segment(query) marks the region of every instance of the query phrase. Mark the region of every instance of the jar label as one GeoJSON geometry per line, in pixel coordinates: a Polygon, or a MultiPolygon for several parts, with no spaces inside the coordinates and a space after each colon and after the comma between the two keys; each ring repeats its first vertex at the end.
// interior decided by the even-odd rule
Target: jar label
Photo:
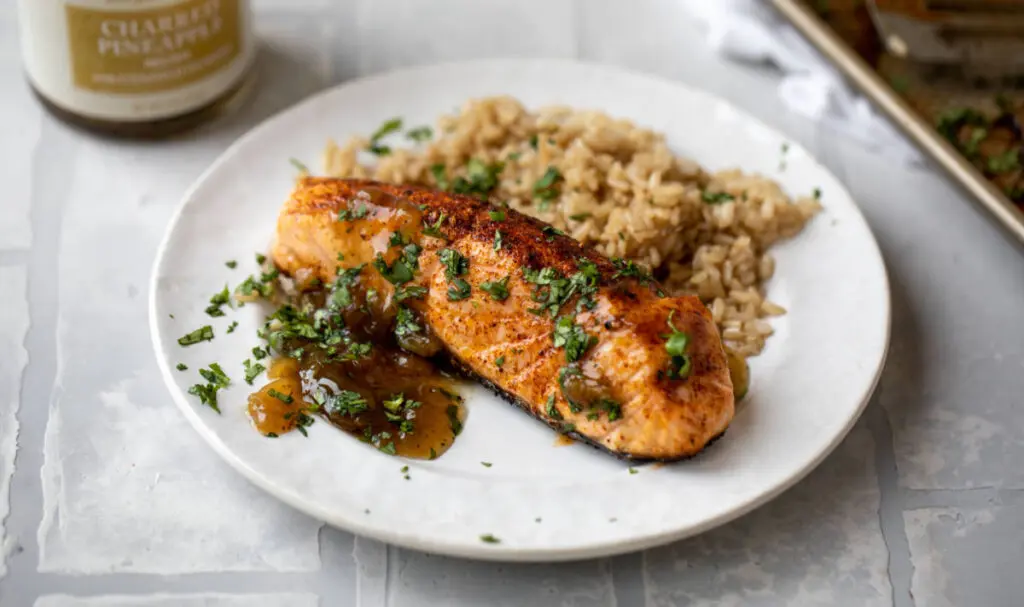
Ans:
{"type": "Polygon", "coordinates": [[[104,93],[152,93],[176,89],[199,80],[230,64],[240,54],[239,0],[191,0],[179,4],[146,10],[114,11],[72,4],[65,5],[74,85],[82,89],[104,93]]]}

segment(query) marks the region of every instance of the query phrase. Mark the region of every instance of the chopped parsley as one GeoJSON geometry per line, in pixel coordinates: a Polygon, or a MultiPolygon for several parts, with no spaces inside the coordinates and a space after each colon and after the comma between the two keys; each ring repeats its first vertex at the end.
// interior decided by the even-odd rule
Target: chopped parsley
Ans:
{"type": "MultiPolygon", "coordinates": [[[[390,455],[396,455],[396,448],[393,442],[387,442],[389,443],[377,447],[380,451],[390,455]]],[[[382,435],[387,434],[389,438],[391,434],[384,432],[386,433],[381,433],[382,435]]]]}
{"type": "Polygon", "coordinates": [[[184,371],[188,369],[187,365],[183,363],[179,363],[176,365],[176,369],[180,371],[184,371]]]}
{"type": "Polygon", "coordinates": [[[492,534],[484,534],[480,536],[480,540],[485,543],[495,544],[500,543],[501,540],[492,534]]]}
{"type": "Polygon", "coordinates": [[[560,193],[556,185],[563,179],[561,174],[557,168],[553,166],[549,166],[545,172],[533,185],[533,196],[537,199],[543,201],[550,201],[558,197],[560,193]]]}
{"type": "Polygon", "coordinates": [[[177,340],[180,346],[190,346],[205,341],[211,341],[214,337],[214,333],[211,325],[205,325],[183,336],[177,340]]]}
{"type": "Polygon", "coordinates": [[[446,410],[447,415],[451,429],[454,435],[457,436],[461,433],[463,426],[462,422],[459,417],[459,409],[457,405],[449,405],[446,410]]]}
{"type": "MultiPolygon", "coordinates": [[[[631,277],[637,280],[642,287],[654,282],[654,278],[646,269],[632,261],[619,258],[612,258],[611,260],[616,269],[616,273],[612,275],[612,279],[625,278],[631,277]]],[[[657,296],[664,297],[665,293],[657,286],[657,296]]]]}
{"type": "Polygon", "coordinates": [[[553,394],[548,397],[546,411],[548,417],[554,420],[562,420],[563,418],[562,414],[558,410],[555,405],[556,400],[554,394],[553,394]]]}
{"type": "Polygon", "coordinates": [[[409,299],[420,299],[424,297],[429,289],[421,286],[409,285],[402,285],[395,290],[395,300],[399,302],[409,299]]]}
{"type": "Polygon", "coordinates": [[[589,348],[596,344],[598,340],[595,336],[587,334],[582,326],[574,324],[572,316],[562,316],[557,322],[553,334],[553,341],[556,348],[565,348],[566,360],[569,364],[582,358],[589,348]]]}
{"type": "Polygon", "coordinates": [[[225,314],[221,308],[222,306],[230,303],[230,293],[226,284],[222,290],[211,297],[209,301],[210,305],[205,310],[206,314],[212,317],[223,317],[225,314]]]}
{"type": "Polygon", "coordinates": [[[434,224],[425,224],[422,230],[423,234],[437,238],[447,240],[447,238],[440,229],[442,225],[447,217],[445,213],[441,213],[437,220],[434,224]]]}
{"type": "Polygon", "coordinates": [[[398,246],[403,246],[406,242],[404,237],[401,232],[396,230],[397,231],[392,232],[389,238],[389,246],[393,247],[398,246]]]}
{"type": "Polygon", "coordinates": [[[562,306],[575,296],[579,296],[576,306],[577,312],[587,309],[592,309],[596,304],[593,298],[597,291],[600,274],[595,263],[585,258],[578,258],[577,263],[578,271],[567,278],[562,276],[556,269],[549,267],[537,271],[527,267],[523,268],[524,279],[537,285],[532,295],[533,300],[539,304],[539,308],[529,309],[530,312],[538,315],[548,312],[552,318],[557,316],[562,306]]]}
{"type": "Polygon", "coordinates": [[[569,215],[569,219],[576,221],[583,221],[591,217],[591,213],[581,213],[577,214],[569,215]]]}
{"type": "Polygon", "coordinates": [[[503,236],[500,230],[495,230],[494,243],[493,247],[496,252],[502,249],[503,243],[503,236]]]}
{"type": "Polygon", "coordinates": [[[399,337],[413,334],[422,331],[422,327],[417,324],[413,312],[404,306],[399,306],[396,318],[395,335],[399,337]]]}
{"type": "Polygon", "coordinates": [[[289,163],[299,171],[303,173],[309,173],[309,169],[305,164],[298,160],[294,158],[289,158],[289,163]]]}
{"type": "Polygon", "coordinates": [[[390,134],[401,130],[402,126],[402,118],[393,118],[386,121],[371,135],[369,145],[368,151],[376,155],[381,156],[387,155],[391,153],[391,147],[379,144],[381,139],[390,134]]]}
{"type": "Polygon", "coordinates": [[[276,269],[271,269],[270,271],[261,273],[258,278],[254,275],[248,276],[235,290],[235,294],[251,297],[256,296],[268,298],[274,293],[274,283],[280,272],[276,269]]]}
{"type": "Polygon", "coordinates": [[[238,321],[232,321],[228,326],[226,329],[226,333],[230,334],[231,333],[237,328],[239,324],[238,321]]]}
{"type": "Polygon", "coordinates": [[[703,202],[714,205],[732,201],[735,199],[734,196],[726,192],[711,192],[703,191],[701,197],[703,202]]]}
{"type": "Polygon", "coordinates": [[[255,258],[258,264],[262,266],[266,261],[266,256],[260,253],[256,253],[255,258]]]}
{"type": "Polygon", "coordinates": [[[291,404],[295,401],[292,395],[283,393],[272,388],[266,393],[270,396],[286,404],[291,404]]]}
{"type": "Polygon", "coordinates": [[[373,262],[373,266],[380,274],[384,278],[395,285],[400,285],[411,281],[414,275],[414,268],[410,263],[407,256],[401,256],[395,260],[393,264],[389,266],[385,261],[382,255],[379,252],[373,262]]]}
{"type": "Polygon", "coordinates": [[[451,281],[447,294],[449,301],[457,301],[469,298],[471,294],[471,287],[468,282],[461,278],[454,278],[451,281]]]}
{"type": "Polygon", "coordinates": [[[507,276],[497,281],[487,281],[480,284],[479,288],[490,295],[495,301],[503,301],[509,297],[508,283],[511,277],[507,276]]]}
{"type": "Polygon", "coordinates": [[[537,150],[538,149],[539,137],[536,133],[530,137],[529,141],[529,145],[533,150],[537,150]]]}
{"type": "Polygon", "coordinates": [[[675,311],[672,309],[666,322],[673,333],[663,336],[666,340],[665,348],[671,358],[668,373],[669,378],[674,379],[684,379],[689,375],[691,368],[691,362],[690,358],[686,353],[690,338],[686,333],[676,329],[672,321],[675,311]]]}
{"type": "Polygon", "coordinates": [[[339,211],[337,219],[339,222],[365,219],[364,218],[368,215],[369,211],[364,202],[360,204],[355,210],[345,209],[339,211]]]}
{"type": "Polygon", "coordinates": [[[820,188],[814,188],[813,193],[813,198],[816,200],[820,200],[822,195],[822,192],[820,188]]]}
{"type": "Polygon", "coordinates": [[[505,361],[505,356],[503,355],[498,357],[495,360],[495,365],[500,368],[504,365],[505,361]]]}
{"type": "Polygon", "coordinates": [[[351,288],[355,283],[359,276],[365,264],[360,264],[359,266],[345,269],[339,268],[337,271],[337,278],[333,284],[332,289],[327,302],[328,309],[336,310],[350,306],[354,300],[351,288]]]}
{"type": "Polygon", "coordinates": [[[200,369],[199,373],[208,383],[204,384],[197,383],[189,388],[188,393],[198,397],[201,403],[220,413],[220,411],[217,401],[217,392],[230,384],[230,380],[217,363],[213,363],[209,365],[209,369],[200,369]]]}
{"type": "Polygon", "coordinates": [[[252,385],[255,378],[264,371],[266,370],[266,367],[260,363],[253,363],[250,359],[246,359],[243,363],[246,383],[252,385]]]}
{"type": "Polygon", "coordinates": [[[261,360],[266,357],[269,356],[269,352],[261,347],[257,346],[252,349],[253,356],[258,360],[261,360]]]}
{"type": "Polygon", "coordinates": [[[490,210],[489,213],[490,220],[498,222],[505,221],[506,217],[506,213],[501,210],[490,210]]]}
{"type": "Polygon", "coordinates": [[[465,274],[468,270],[469,264],[469,260],[457,251],[446,247],[439,252],[439,258],[441,262],[445,267],[445,271],[446,277],[450,280],[457,276],[465,274]]]}
{"type": "Polygon", "coordinates": [[[493,464],[489,462],[486,462],[482,461],[479,463],[485,467],[489,468],[492,467],[493,464]]]}
{"type": "Polygon", "coordinates": [[[452,191],[457,194],[474,195],[485,199],[489,193],[496,188],[499,182],[498,177],[504,168],[504,163],[499,161],[489,166],[479,159],[474,158],[469,160],[466,166],[466,177],[457,177],[451,184],[452,191]]]}
{"type": "Polygon", "coordinates": [[[229,268],[230,269],[235,269],[237,266],[237,261],[235,260],[230,260],[225,262],[225,266],[229,268]]]}
{"type": "Polygon", "coordinates": [[[429,126],[420,126],[410,130],[405,134],[406,138],[416,142],[422,142],[429,141],[433,136],[433,129],[429,126]]]}
{"type": "Polygon", "coordinates": [[[366,399],[360,393],[350,390],[341,390],[335,394],[328,394],[323,391],[315,393],[314,399],[323,409],[328,415],[353,417],[369,409],[369,405],[366,399]]]}
{"type": "Polygon", "coordinates": [[[447,175],[445,164],[435,164],[430,167],[430,174],[433,176],[438,188],[442,190],[449,190],[450,184],[447,175]]]}

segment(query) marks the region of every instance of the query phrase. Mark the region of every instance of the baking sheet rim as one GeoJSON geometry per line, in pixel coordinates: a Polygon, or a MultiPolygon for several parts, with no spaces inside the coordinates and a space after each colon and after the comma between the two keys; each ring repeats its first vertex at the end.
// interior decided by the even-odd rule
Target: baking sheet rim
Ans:
{"type": "Polygon", "coordinates": [[[908,105],[903,99],[812,11],[797,0],[771,0],[779,12],[801,33],[899,128],[941,167],[972,194],[974,200],[1020,244],[1024,246],[1024,214],[993,184],[972,165],[927,122],[908,105]]]}

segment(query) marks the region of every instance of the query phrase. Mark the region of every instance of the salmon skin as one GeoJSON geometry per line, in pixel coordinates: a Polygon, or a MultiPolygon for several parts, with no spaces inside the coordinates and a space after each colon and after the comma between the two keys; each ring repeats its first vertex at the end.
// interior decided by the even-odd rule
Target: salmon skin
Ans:
{"type": "Polygon", "coordinates": [[[367,264],[360,272],[366,288],[410,312],[457,366],[552,428],[626,459],[671,461],[693,457],[724,432],[734,415],[734,393],[722,342],[708,310],[695,296],[665,297],[656,283],[631,263],[606,258],[535,218],[470,197],[417,187],[358,180],[307,177],[300,180],[280,213],[271,255],[277,267],[300,282],[315,279],[330,285],[341,270],[367,264]]]}

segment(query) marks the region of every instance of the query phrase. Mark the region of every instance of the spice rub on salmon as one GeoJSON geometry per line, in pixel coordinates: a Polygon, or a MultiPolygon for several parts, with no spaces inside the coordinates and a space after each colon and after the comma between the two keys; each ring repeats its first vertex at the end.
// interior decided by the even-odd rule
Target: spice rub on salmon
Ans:
{"type": "Polygon", "coordinates": [[[306,177],[300,180],[280,214],[270,257],[297,284],[332,284],[345,275],[346,288],[357,286],[397,308],[394,331],[400,346],[422,356],[443,355],[552,428],[626,458],[640,460],[676,460],[694,455],[724,432],[734,415],[734,393],[723,345],[709,312],[696,296],[666,297],[652,278],[631,262],[610,260],[535,218],[478,199],[424,188],[357,180],[306,177]]]}

